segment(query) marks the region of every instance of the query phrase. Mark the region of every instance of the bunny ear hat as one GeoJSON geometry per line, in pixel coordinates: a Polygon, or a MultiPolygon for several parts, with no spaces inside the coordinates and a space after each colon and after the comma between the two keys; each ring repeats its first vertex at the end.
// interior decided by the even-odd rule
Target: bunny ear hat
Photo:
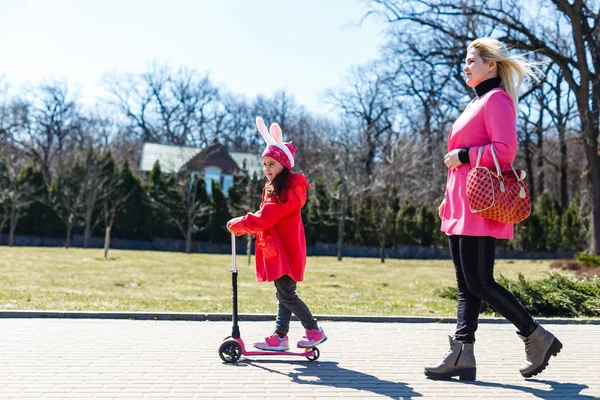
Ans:
{"type": "Polygon", "coordinates": [[[286,167],[291,170],[294,165],[294,156],[296,148],[293,142],[284,143],[283,141],[281,128],[277,123],[273,123],[268,131],[266,125],[261,117],[256,117],[256,124],[258,129],[266,143],[266,147],[262,154],[262,157],[270,157],[276,160],[286,167]]]}

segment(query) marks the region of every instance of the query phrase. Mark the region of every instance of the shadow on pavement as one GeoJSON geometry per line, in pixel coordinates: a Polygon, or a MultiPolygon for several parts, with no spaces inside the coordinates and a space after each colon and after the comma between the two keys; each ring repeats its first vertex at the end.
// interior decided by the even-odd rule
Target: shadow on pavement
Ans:
{"type": "Polygon", "coordinates": [[[371,392],[377,394],[386,396],[393,399],[410,399],[414,397],[421,397],[420,393],[416,392],[405,383],[382,380],[374,376],[357,371],[339,367],[338,363],[329,361],[311,363],[300,361],[266,360],[255,363],[250,360],[244,360],[239,363],[244,363],[270,372],[282,375],[289,376],[294,383],[316,386],[328,386],[340,388],[346,388],[371,392]],[[294,372],[289,373],[285,373],[263,366],[266,364],[281,364],[279,363],[291,364],[297,366],[294,372]]]}
{"type": "Polygon", "coordinates": [[[580,399],[600,399],[597,397],[579,394],[580,392],[588,387],[587,385],[574,383],[562,383],[553,381],[534,379],[527,379],[526,382],[533,382],[545,384],[550,386],[549,390],[540,389],[516,385],[482,381],[468,382],[463,381],[459,383],[485,387],[490,387],[517,390],[529,393],[541,399],[569,399],[573,398],[580,399]]]}

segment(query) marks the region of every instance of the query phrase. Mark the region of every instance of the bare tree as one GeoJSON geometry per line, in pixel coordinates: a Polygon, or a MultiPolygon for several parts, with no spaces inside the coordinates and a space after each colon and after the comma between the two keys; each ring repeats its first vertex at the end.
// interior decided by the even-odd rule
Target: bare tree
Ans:
{"type": "Polygon", "coordinates": [[[260,95],[255,98],[252,107],[253,115],[262,116],[267,123],[277,122],[280,126],[284,134],[288,136],[294,136],[294,130],[305,112],[303,107],[297,104],[293,96],[288,93],[284,90],[279,90],[270,98],[260,95]]]}
{"type": "Polygon", "coordinates": [[[361,195],[369,189],[369,185],[364,185],[359,179],[360,166],[358,161],[359,155],[356,150],[356,136],[351,125],[337,124],[330,121],[320,121],[313,127],[319,131],[319,137],[324,139],[317,143],[312,143],[312,153],[313,159],[307,165],[311,176],[321,177],[333,202],[333,210],[337,224],[337,255],[338,261],[342,261],[343,257],[344,239],[346,222],[349,217],[349,202],[352,197],[361,195]]]}
{"type": "Polygon", "coordinates": [[[530,191],[531,200],[534,200],[536,196],[535,185],[535,175],[534,156],[535,150],[533,130],[529,129],[529,127],[535,119],[534,112],[535,110],[534,105],[535,101],[531,96],[522,101],[526,106],[520,115],[524,118],[517,120],[518,129],[517,130],[520,147],[522,148],[523,155],[525,163],[525,168],[527,172],[527,180],[530,191]]]}
{"type": "Polygon", "coordinates": [[[11,179],[9,171],[7,166],[4,161],[5,160],[0,160],[0,234],[4,229],[4,228],[9,221],[11,216],[10,198],[11,194],[11,179]]]}
{"type": "Polygon", "coordinates": [[[522,127],[518,132],[521,143],[523,145],[525,160],[527,167],[528,175],[527,177],[532,203],[538,195],[542,193],[546,190],[545,179],[545,139],[551,127],[551,119],[547,115],[549,97],[547,92],[550,88],[546,85],[537,88],[533,93],[534,95],[526,98],[521,102],[526,105],[521,115],[523,118],[518,122],[522,127]]]}
{"type": "Polygon", "coordinates": [[[39,200],[39,193],[43,182],[35,182],[34,172],[31,166],[24,168],[22,160],[18,160],[14,153],[9,155],[6,161],[0,161],[0,207],[2,210],[1,223],[2,229],[7,222],[9,223],[9,246],[14,246],[14,236],[19,220],[26,215],[30,205],[39,200]]]}
{"type": "Polygon", "coordinates": [[[0,144],[5,145],[10,142],[10,140],[13,136],[16,130],[22,123],[21,119],[22,115],[18,111],[18,106],[14,99],[9,97],[9,93],[10,87],[4,78],[0,77],[0,144]]]}
{"type": "Polygon", "coordinates": [[[105,198],[108,194],[108,186],[111,182],[113,178],[115,166],[110,151],[104,151],[98,154],[89,148],[88,154],[83,164],[83,169],[84,173],[80,184],[82,188],[83,197],[82,216],[82,222],[84,229],[84,236],[83,247],[88,248],[91,235],[100,222],[101,207],[105,198]]]}
{"type": "Polygon", "coordinates": [[[575,116],[575,100],[572,92],[566,85],[563,75],[559,68],[554,67],[548,72],[545,84],[549,85],[553,95],[548,105],[547,110],[552,119],[552,123],[555,127],[559,143],[559,160],[552,159],[547,161],[554,166],[558,170],[560,178],[560,190],[559,194],[560,204],[564,210],[568,207],[570,202],[568,184],[568,163],[567,140],[567,132],[575,116]]]}
{"type": "Polygon", "coordinates": [[[17,101],[15,105],[21,122],[12,136],[12,143],[31,159],[34,164],[40,166],[47,182],[52,182],[52,168],[59,167],[63,159],[62,155],[71,140],[80,123],[76,97],[70,93],[66,82],[61,81],[43,83],[37,88],[28,91],[26,96],[17,101]]]}
{"type": "Polygon", "coordinates": [[[185,248],[186,254],[190,254],[191,248],[192,234],[201,229],[200,219],[207,216],[209,211],[209,202],[205,187],[205,182],[203,178],[193,173],[183,172],[176,175],[172,175],[168,178],[164,177],[157,162],[150,176],[150,184],[148,196],[152,206],[161,213],[166,216],[168,222],[171,223],[177,227],[186,241],[185,248]]]}
{"type": "Polygon", "coordinates": [[[147,72],[140,75],[127,74],[123,75],[116,74],[108,75],[104,78],[105,85],[112,96],[111,103],[120,110],[128,126],[145,142],[158,142],[170,144],[204,147],[215,138],[216,129],[224,111],[219,99],[219,92],[207,76],[201,75],[194,70],[182,68],[175,73],[166,65],[162,66],[153,64],[147,72]]]}
{"type": "Polygon", "coordinates": [[[129,168],[128,162],[126,160],[121,171],[115,171],[112,179],[105,187],[105,192],[103,196],[103,212],[105,227],[104,257],[106,260],[110,246],[111,231],[116,219],[118,213],[122,207],[139,187],[136,183],[136,179],[129,168]]]}
{"type": "Polygon", "coordinates": [[[70,169],[64,168],[59,171],[49,190],[48,202],[48,206],[53,209],[56,215],[65,225],[66,229],[65,248],[69,249],[71,245],[72,228],[83,218],[83,214],[85,195],[84,191],[85,186],[81,183],[85,180],[85,171],[83,166],[78,159],[70,169]]]}
{"type": "Polygon", "coordinates": [[[348,118],[352,118],[360,141],[362,153],[361,157],[362,169],[367,179],[372,175],[376,167],[375,163],[383,143],[389,141],[394,117],[395,102],[389,89],[391,78],[379,65],[374,64],[354,69],[350,82],[350,88],[337,91],[329,90],[328,95],[329,101],[348,118]]]}
{"type": "MultiPolygon", "coordinates": [[[[395,34],[384,53],[385,61],[394,71],[391,89],[400,112],[397,124],[401,124],[406,136],[418,135],[420,145],[426,150],[421,159],[421,183],[418,194],[429,203],[440,196],[446,177],[445,168],[440,168],[443,156],[447,151],[446,136],[452,122],[467,102],[468,93],[465,89],[464,81],[458,73],[464,51],[456,42],[448,41],[441,43],[435,40],[400,32],[395,34]]],[[[395,141],[390,141],[388,147],[392,146],[395,141]]],[[[386,152],[391,150],[383,148],[386,152]]],[[[401,130],[398,126],[396,130],[401,130]]]]}
{"type": "Polygon", "coordinates": [[[126,74],[118,74],[114,73],[106,75],[103,79],[105,86],[112,97],[109,101],[115,108],[119,110],[124,119],[124,126],[136,133],[139,138],[144,142],[162,142],[161,138],[160,127],[154,117],[153,100],[153,92],[151,87],[145,83],[142,76],[135,75],[130,73],[126,74]]]}
{"type": "Polygon", "coordinates": [[[224,142],[225,146],[236,151],[249,151],[256,152],[263,142],[261,137],[256,133],[255,119],[256,115],[253,114],[251,107],[247,100],[243,97],[230,94],[222,95],[222,101],[224,109],[224,117],[221,121],[221,131],[224,134],[219,139],[224,142]]]}

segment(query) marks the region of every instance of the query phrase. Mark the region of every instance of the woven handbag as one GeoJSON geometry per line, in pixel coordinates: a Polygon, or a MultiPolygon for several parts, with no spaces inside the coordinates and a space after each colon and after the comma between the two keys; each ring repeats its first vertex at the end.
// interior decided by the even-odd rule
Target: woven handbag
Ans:
{"type": "Polygon", "coordinates": [[[491,152],[496,168],[495,172],[480,165],[483,147],[479,149],[476,165],[467,175],[467,199],[471,212],[480,216],[494,220],[502,223],[515,224],[527,218],[531,211],[531,204],[528,186],[525,180],[526,174],[524,170],[515,170],[511,163],[511,171],[502,173],[494,148],[490,145],[491,152]]]}

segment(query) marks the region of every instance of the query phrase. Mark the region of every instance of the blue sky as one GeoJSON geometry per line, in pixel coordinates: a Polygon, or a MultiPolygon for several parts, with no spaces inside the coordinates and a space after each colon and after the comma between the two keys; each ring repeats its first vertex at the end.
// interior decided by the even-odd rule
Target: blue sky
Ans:
{"type": "Polygon", "coordinates": [[[44,79],[63,77],[76,86],[85,100],[103,95],[99,82],[103,74],[112,70],[138,73],[146,70],[151,61],[167,62],[173,67],[185,66],[209,73],[214,82],[222,84],[233,92],[253,97],[258,94],[270,95],[278,89],[285,89],[310,110],[317,111],[321,105],[317,99],[323,90],[341,85],[349,68],[376,58],[383,43],[383,23],[371,18],[359,26],[359,19],[364,15],[367,5],[361,0],[122,0],[44,0],[0,0],[0,36],[3,42],[0,54],[0,75],[5,75],[14,86],[27,82],[36,83],[44,79]]]}

